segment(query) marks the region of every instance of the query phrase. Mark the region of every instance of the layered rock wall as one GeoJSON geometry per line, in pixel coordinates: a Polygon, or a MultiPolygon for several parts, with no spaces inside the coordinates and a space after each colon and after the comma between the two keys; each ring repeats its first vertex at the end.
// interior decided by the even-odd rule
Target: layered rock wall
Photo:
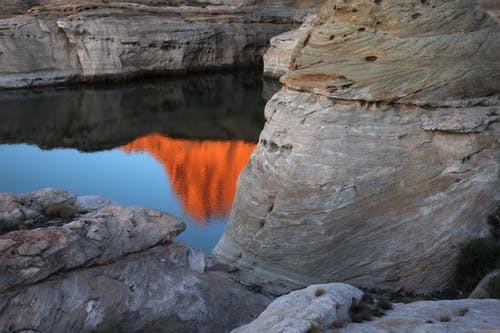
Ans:
{"type": "Polygon", "coordinates": [[[227,230],[214,251],[219,260],[243,267],[241,279],[255,281],[277,292],[317,282],[348,282],[367,287],[390,289],[404,288],[422,293],[444,289],[450,285],[459,244],[466,239],[488,235],[486,218],[500,202],[500,170],[499,79],[500,29],[498,23],[471,1],[359,1],[330,1],[322,8],[305,45],[293,59],[291,71],[280,79],[285,87],[270,100],[266,108],[266,124],[253,157],[239,179],[237,194],[227,230]]]}
{"type": "Polygon", "coordinates": [[[217,1],[210,5],[200,6],[193,2],[173,1],[153,2],[149,1],[127,2],[122,1],[89,3],[82,1],[42,1],[37,5],[8,1],[6,17],[0,21],[0,88],[10,88],[51,84],[72,81],[84,81],[106,78],[120,78],[139,75],[225,68],[259,63],[270,38],[296,25],[322,1],[317,0],[270,3],[257,1],[228,3],[217,1]]]}

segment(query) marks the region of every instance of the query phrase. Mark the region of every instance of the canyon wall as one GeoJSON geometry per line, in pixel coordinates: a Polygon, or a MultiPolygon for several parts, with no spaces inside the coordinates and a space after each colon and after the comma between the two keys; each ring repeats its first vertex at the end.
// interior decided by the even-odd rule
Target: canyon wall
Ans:
{"type": "Polygon", "coordinates": [[[359,286],[393,290],[402,288],[420,293],[446,289],[450,285],[459,244],[466,239],[487,235],[490,229],[485,219],[500,203],[500,136],[499,79],[500,29],[498,23],[472,1],[463,0],[449,1],[376,1],[357,0],[353,1],[328,1],[322,8],[316,20],[303,29],[311,31],[294,52],[288,73],[280,79],[285,87],[268,102],[265,113],[266,124],[251,160],[240,177],[229,225],[214,251],[216,260],[239,267],[241,281],[259,284],[275,293],[318,282],[348,282],[359,286]]]}
{"type": "Polygon", "coordinates": [[[0,88],[29,87],[73,81],[84,81],[108,78],[122,78],[140,75],[227,68],[259,63],[271,37],[290,29],[295,25],[300,24],[308,13],[315,11],[321,0],[271,2],[267,1],[212,1],[208,3],[193,1],[153,1],[117,2],[57,1],[9,1],[5,5],[5,10],[0,21],[0,88]]]}

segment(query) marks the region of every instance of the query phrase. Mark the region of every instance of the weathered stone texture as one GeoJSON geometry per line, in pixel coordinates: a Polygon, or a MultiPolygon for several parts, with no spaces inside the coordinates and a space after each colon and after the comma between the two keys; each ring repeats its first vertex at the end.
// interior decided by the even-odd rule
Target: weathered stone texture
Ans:
{"type": "MultiPolygon", "coordinates": [[[[321,9],[316,20],[310,24],[309,37],[299,36],[306,42],[285,44],[282,50],[285,54],[294,48],[287,74],[280,78],[285,88],[271,99],[266,108],[266,124],[251,160],[241,176],[228,228],[214,251],[215,257],[243,269],[241,275],[242,281],[252,281],[278,293],[312,283],[341,281],[369,287],[388,289],[403,287],[420,293],[443,289],[450,285],[459,242],[488,234],[487,215],[495,209],[500,201],[500,130],[499,83],[500,25],[471,0],[441,1],[378,1],[356,0],[351,1],[328,1],[321,9]]],[[[272,66],[278,61],[269,57],[272,66]]]]}
{"type": "Polygon", "coordinates": [[[197,2],[173,1],[98,2],[90,3],[83,1],[52,1],[28,2],[8,0],[6,18],[0,20],[0,88],[10,88],[54,84],[71,81],[84,81],[108,78],[121,78],[139,75],[225,68],[259,63],[271,37],[290,29],[302,21],[307,14],[315,11],[322,0],[271,2],[261,1],[216,1],[204,6],[197,2]]]}

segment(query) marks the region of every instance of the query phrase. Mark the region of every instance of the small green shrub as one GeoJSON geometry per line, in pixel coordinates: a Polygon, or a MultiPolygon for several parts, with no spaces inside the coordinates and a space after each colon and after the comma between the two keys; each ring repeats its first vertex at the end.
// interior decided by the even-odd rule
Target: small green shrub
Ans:
{"type": "Polygon", "coordinates": [[[471,289],[488,273],[498,267],[500,259],[500,244],[491,239],[485,238],[479,238],[469,241],[461,246],[456,268],[455,278],[458,285],[466,289],[471,289]]]}
{"type": "Polygon", "coordinates": [[[45,212],[46,215],[50,217],[59,218],[67,218],[71,217],[75,214],[75,210],[70,206],[66,204],[62,203],[56,203],[50,205],[46,207],[45,212]]]}
{"type": "Polygon", "coordinates": [[[382,296],[379,300],[378,304],[381,309],[385,310],[389,310],[393,308],[393,306],[391,302],[385,298],[383,297],[382,296]]]}
{"type": "Polygon", "coordinates": [[[319,297],[325,294],[325,290],[321,288],[317,289],[316,289],[314,294],[315,294],[316,297],[319,297]]]}
{"type": "Polygon", "coordinates": [[[486,290],[488,291],[490,297],[493,298],[500,299],[500,274],[497,274],[497,275],[491,278],[488,282],[486,286],[486,290]]]}
{"type": "Polygon", "coordinates": [[[310,328],[308,329],[307,333],[318,333],[319,331],[318,327],[314,324],[311,324],[310,328]]]}

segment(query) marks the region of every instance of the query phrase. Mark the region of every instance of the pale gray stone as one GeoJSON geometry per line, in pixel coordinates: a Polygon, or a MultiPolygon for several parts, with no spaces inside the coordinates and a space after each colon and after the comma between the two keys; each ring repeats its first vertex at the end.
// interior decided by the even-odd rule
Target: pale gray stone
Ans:
{"type": "Polygon", "coordinates": [[[92,267],[82,266],[75,270],[63,272],[49,279],[8,292],[0,292],[0,331],[20,331],[28,329],[41,333],[92,332],[198,332],[202,333],[227,332],[255,318],[270,303],[268,298],[251,292],[233,282],[225,272],[207,272],[202,274],[191,270],[188,263],[189,249],[182,245],[170,244],[122,257],[111,263],[92,267]]]}
{"type": "Polygon", "coordinates": [[[252,322],[236,329],[231,332],[234,333],[306,333],[311,331],[313,327],[318,330],[324,330],[330,328],[334,322],[347,322],[350,318],[350,307],[361,299],[363,292],[353,286],[341,283],[333,283],[329,284],[324,284],[312,285],[304,289],[292,292],[273,301],[263,313],[256,319],[252,322]]]}
{"type": "Polygon", "coordinates": [[[456,300],[434,301],[421,301],[409,304],[394,304],[394,310],[387,311],[385,316],[378,318],[374,318],[371,322],[355,323],[350,323],[344,328],[335,332],[348,333],[387,333],[394,332],[417,333],[441,333],[445,332],[462,333],[476,332],[489,333],[500,332],[500,300],[456,300]]]}

